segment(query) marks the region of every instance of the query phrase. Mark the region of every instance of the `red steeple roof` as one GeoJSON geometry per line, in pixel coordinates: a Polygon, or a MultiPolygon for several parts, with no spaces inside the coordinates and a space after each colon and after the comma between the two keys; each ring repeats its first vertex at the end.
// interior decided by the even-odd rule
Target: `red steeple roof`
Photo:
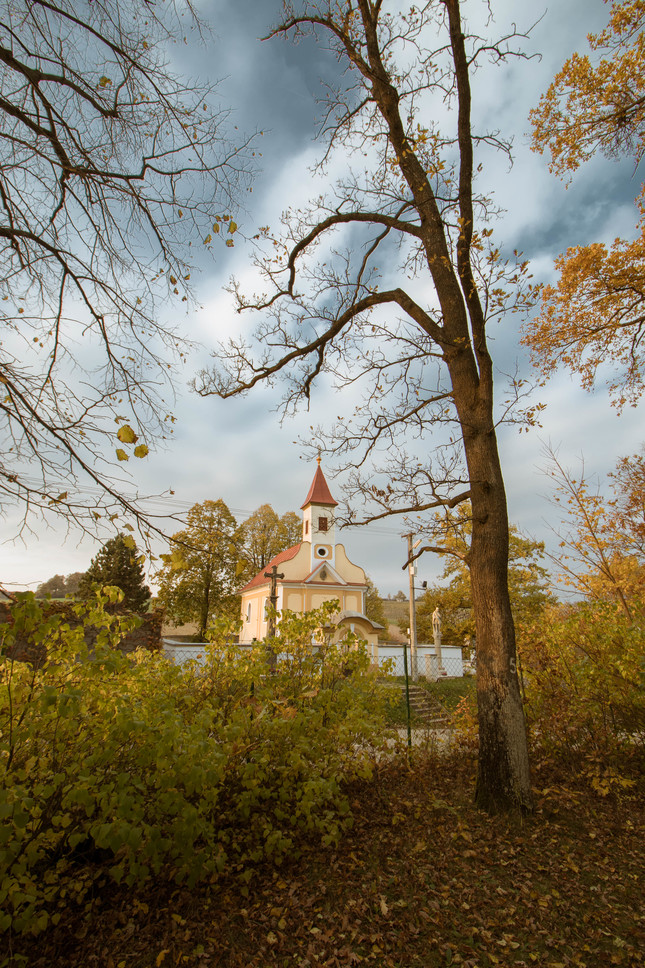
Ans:
{"type": "Polygon", "coordinates": [[[283,562],[291,559],[296,556],[301,546],[301,542],[291,547],[280,552],[269,561],[266,566],[247,583],[243,587],[238,590],[238,595],[254,587],[269,583],[271,579],[266,577],[265,572],[271,569],[273,565],[278,565],[283,562]]]}
{"type": "Polygon", "coordinates": [[[320,466],[320,457],[317,458],[318,466],[313,479],[310,489],[304,502],[301,506],[302,510],[312,503],[323,505],[332,506],[337,506],[338,503],[332,496],[325,478],[320,466]]]}

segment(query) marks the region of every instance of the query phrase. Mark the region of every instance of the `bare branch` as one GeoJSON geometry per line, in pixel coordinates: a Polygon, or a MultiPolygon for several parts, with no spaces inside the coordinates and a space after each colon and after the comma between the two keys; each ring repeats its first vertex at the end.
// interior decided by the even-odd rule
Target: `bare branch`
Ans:
{"type": "Polygon", "coordinates": [[[402,567],[402,570],[406,570],[416,559],[426,552],[435,553],[442,556],[446,555],[454,557],[462,561],[467,562],[468,555],[457,550],[449,548],[445,546],[433,545],[423,545],[417,552],[410,557],[402,567]]]}
{"type": "Polygon", "coordinates": [[[183,15],[173,3],[151,7],[144,20],[130,0],[98,0],[80,5],[71,0],[17,0],[4,6],[0,32],[0,240],[0,296],[3,351],[0,372],[0,424],[4,436],[0,486],[5,505],[23,502],[27,514],[47,509],[87,525],[108,508],[143,518],[140,511],[124,496],[109,470],[115,444],[115,420],[129,422],[150,446],[165,437],[172,397],[171,362],[183,352],[183,339],[165,321],[161,306],[185,306],[193,299],[188,258],[192,237],[204,239],[233,197],[249,166],[242,146],[224,143],[226,113],[211,107],[214,90],[208,85],[189,87],[168,72],[162,47],[173,37],[183,15]],[[57,496],[85,477],[104,490],[90,505],[56,500],[57,496]],[[42,478],[36,487],[27,482],[35,466],[42,478]]]}

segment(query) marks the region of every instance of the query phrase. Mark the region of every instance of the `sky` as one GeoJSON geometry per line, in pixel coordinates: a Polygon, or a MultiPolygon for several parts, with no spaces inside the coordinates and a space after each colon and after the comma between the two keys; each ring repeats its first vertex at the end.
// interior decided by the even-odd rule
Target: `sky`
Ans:
{"type": "MultiPolygon", "coordinates": [[[[240,522],[261,504],[270,503],[279,514],[300,508],[315,472],[314,455],[303,446],[310,429],[338,412],[340,397],[326,384],[312,393],[309,412],[282,423],[277,412],[280,390],[260,389],[239,400],[202,399],[190,390],[190,379],[208,360],[217,339],[251,330],[254,321],[235,313],[232,298],[225,288],[233,275],[246,283],[252,279],[249,248],[241,242],[261,225],[276,225],[281,212],[322,191],[325,183],[310,171],[322,148],[315,140],[316,97],[322,80],[333,80],[337,67],[333,56],[310,41],[296,45],[280,40],[258,40],[277,19],[281,4],[274,0],[203,0],[197,5],[214,30],[205,48],[179,47],[171,52],[176,70],[220,81],[220,95],[241,132],[261,131],[257,175],[236,216],[241,231],[235,249],[218,248],[211,261],[201,260],[197,286],[198,306],[177,322],[200,345],[176,374],[175,434],[168,447],[138,462],[126,491],[144,493],[175,492],[153,508],[180,515],[197,501],[222,498],[240,522]]],[[[506,68],[481,70],[473,80],[473,111],[481,127],[493,126],[514,140],[514,165],[487,153],[482,183],[504,211],[494,230],[506,248],[523,250],[537,282],[553,280],[553,259],[570,245],[634,236],[637,214],[633,203],[643,175],[631,162],[596,158],[579,172],[570,187],[549,173],[545,158],[530,152],[528,114],[570,52],[585,48],[585,35],[604,26],[607,10],[602,0],[570,0],[538,6],[495,0],[492,33],[505,34],[514,20],[522,31],[538,20],[525,43],[526,52],[540,57],[512,61],[506,68]]],[[[528,537],[543,540],[556,552],[558,519],[548,499],[550,488],[544,473],[544,447],[549,443],[572,468],[583,455],[587,472],[602,482],[620,457],[639,450],[643,442],[643,405],[617,416],[602,385],[589,395],[567,371],[557,371],[536,398],[547,404],[539,428],[520,434],[514,426],[501,426],[499,440],[511,521],[528,537]]],[[[53,525],[32,521],[32,531],[14,541],[17,517],[7,508],[0,522],[0,582],[13,589],[33,588],[53,575],[86,570],[100,543],[53,525]]],[[[348,529],[340,535],[352,560],[363,566],[384,596],[406,588],[404,525],[393,517],[366,529],[348,529]]],[[[519,344],[517,316],[505,320],[492,334],[491,347],[500,376],[516,367],[529,378],[532,370],[525,351],[519,344]]],[[[418,564],[418,581],[435,580],[443,565],[427,555],[418,564]]],[[[470,0],[463,6],[472,23],[482,25],[484,3],[470,0]]],[[[341,501],[346,473],[334,478],[323,463],[333,495],[341,501]]],[[[341,402],[349,410],[352,402],[348,394],[341,402]]]]}

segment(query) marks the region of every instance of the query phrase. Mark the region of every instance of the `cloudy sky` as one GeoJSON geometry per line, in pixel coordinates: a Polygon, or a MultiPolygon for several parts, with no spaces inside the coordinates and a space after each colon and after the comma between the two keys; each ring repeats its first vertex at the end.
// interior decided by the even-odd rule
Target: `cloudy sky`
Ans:
{"type": "MultiPolygon", "coordinates": [[[[634,235],[637,216],[633,201],[643,176],[630,161],[592,160],[568,188],[548,172],[545,159],[529,152],[527,115],[570,52],[584,48],[586,34],[605,25],[607,10],[602,0],[567,0],[542,6],[495,0],[491,35],[507,34],[513,21],[524,31],[537,19],[524,50],[541,56],[482,71],[473,80],[474,110],[479,127],[494,127],[514,140],[514,165],[510,170],[505,158],[485,156],[484,184],[504,211],[494,233],[507,249],[523,250],[538,281],[552,278],[554,257],[570,245],[634,235]]],[[[175,492],[164,507],[178,514],[200,500],[222,498],[240,521],[262,503],[270,503],[279,513],[300,508],[316,466],[297,441],[339,408],[339,397],[324,386],[312,393],[310,411],[282,424],[276,412],[280,392],[262,389],[241,400],[200,399],[187,388],[191,377],[206,363],[217,339],[252,328],[254,320],[236,315],[225,287],[232,276],[250,280],[249,250],[240,239],[235,248],[214,252],[212,262],[202,262],[198,293],[199,307],[179,322],[200,345],[177,375],[176,428],[171,446],[138,463],[129,488],[134,493],[175,492]]],[[[297,46],[277,40],[262,43],[259,39],[276,19],[281,5],[275,0],[201,0],[199,6],[215,33],[204,49],[182,48],[173,52],[178,71],[221,79],[221,101],[231,106],[239,131],[262,130],[260,168],[251,193],[246,193],[237,219],[242,234],[252,236],[259,225],[275,225],[282,211],[320,193],[326,187],[310,170],[321,149],[314,139],[320,80],[333,80],[337,65],[328,52],[307,41],[297,46]]],[[[521,435],[512,427],[501,427],[499,436],[511,519],[524,533],[556,546],[549,529],[558,523],[548,499],[549,485],[542,471],[544,443],[549,442],[572,467],[583,454],[587,471],[602,480],[620,456],[637,451],[643,442],[643,406],[616,416],[601,385],[594,394],[584,393],[566,372],[556,373],[538,397],[547,404],[540,429],[521,435]]],[[[10,508],[0,523],[0,580],[13,589],[35,586],[54,574],[85,570],[98,545],[58,529],[34,524],[35,533],[13,542],[16,519],[10,508]]],[[[403,527],[395,518],[371,528],[345,531],[342,537],[351,558],[364,566],[384,595],[405,587],[403,527]]],[[[530,366],[518,338],[518,319],[514,317],[497,326],[491,348],[501,372],[517,366],[529,375],[530,366]]],[[[482,28],[485,3],[469,0],[463,6],[472,23],[482,28]]],[[[436,561],[421,561],[418,577],[432,580],[441,568],[436,561]]],[[[341,500],[344,478],[327,476],[333,493],[341,500]]],[[[386,6],[396,7],[399,0],[386,0],[386,6]]]]}

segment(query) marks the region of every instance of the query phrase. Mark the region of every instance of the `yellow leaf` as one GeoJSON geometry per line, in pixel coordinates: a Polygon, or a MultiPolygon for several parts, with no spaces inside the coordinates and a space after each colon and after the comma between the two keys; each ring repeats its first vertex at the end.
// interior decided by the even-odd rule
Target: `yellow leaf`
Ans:
{"type": "Polygon", "coordinates": [[[138,458],[144,458],[149,454],[149,449],[146,444],[142,444],[137,446],[134,450],[134,456],[138,458]]]}
{"type": "Polygon", "coordinates": [[[120,427],[117,433],[117,438],[123,443],[133,444],[137,441],[138,437],[132,428],[129,425],[125,424],[120,427]]]}
{"type": "Polygon", "coordinates": [[[129,457],[127,453],[121,448],[116,448],[116,455],[119,461],[128,461],[129,457]]]}
{"type": "Polygon", "coordinates": [[[232,220],[229,224],[229,228],[228,230],[230,234],[232,234],[236,231],[238,227],[236,222],[232,220]]]}
{"type": "Polygon", "coordinates": [[[159,968],[163,961],[164,961],[167,954],[170,953],[170,949],[163,949],[159,954],[156,959],[155,965],[159,968]]]}

